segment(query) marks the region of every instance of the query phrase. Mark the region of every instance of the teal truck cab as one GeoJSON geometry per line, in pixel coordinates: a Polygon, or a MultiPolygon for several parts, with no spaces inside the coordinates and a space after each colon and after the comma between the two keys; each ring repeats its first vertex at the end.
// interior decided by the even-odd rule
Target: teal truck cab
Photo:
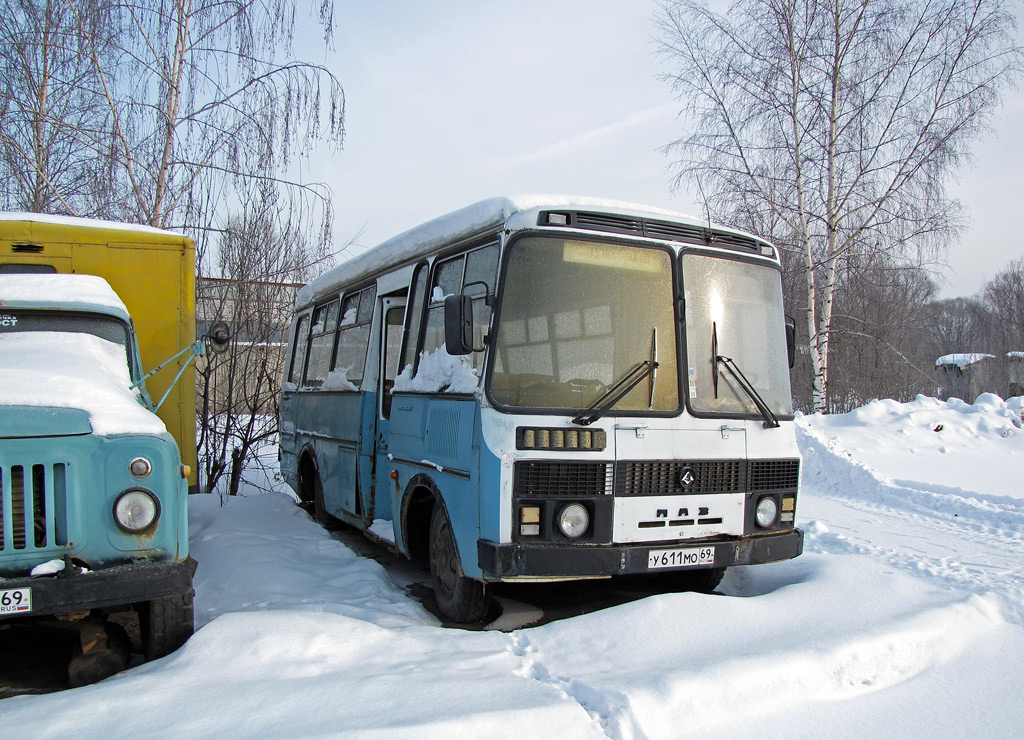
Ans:
{"type": "Polygon", "coordinates": [[[182,463],[177,445],[155,413],[145,388],[134,328],[123,302],[102,278],[83,275],[0,275],[0,611],[0,626],[26,620],[45,620],[78,630],[82,649],[68,666],[72,685],[92,682],[123,668],[128,655],[128,634],[137,628],[145,659],[160,657],[179,647],[193,633],[193,561],[189,559],[186,502],[189,470],[182,463]]]}

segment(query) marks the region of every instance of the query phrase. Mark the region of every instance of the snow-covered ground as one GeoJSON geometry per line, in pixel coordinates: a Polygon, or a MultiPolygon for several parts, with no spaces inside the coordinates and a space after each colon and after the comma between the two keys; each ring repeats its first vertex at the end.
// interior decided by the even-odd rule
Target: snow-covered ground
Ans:
{"type": "Polygon", "coordinates": [[[192,550],[201,564],[196,577],[198,632],[181,651],[162,660],[132,669],[97,685],[43,696],[21,696],[0,701],[0,730],[4,737],[63,738],[548,738],[1015,738],[1024,736],[1024,489],[1020,484],[1024,457],[1023,400],[984,396],[974,405],[923,398],[907,404],[878,400],[847,415],[802,417],[796,422],[805,464],[798,517],[807,534],[805,555],[790,562],[730,570],[717,594],[666,593],[554,623],[507,632],[445,629],[374,561],[359,557],[311,521],[287,496],[272,494],[230,499],[222,508],[216,495],[192,498],[192,550]]]}

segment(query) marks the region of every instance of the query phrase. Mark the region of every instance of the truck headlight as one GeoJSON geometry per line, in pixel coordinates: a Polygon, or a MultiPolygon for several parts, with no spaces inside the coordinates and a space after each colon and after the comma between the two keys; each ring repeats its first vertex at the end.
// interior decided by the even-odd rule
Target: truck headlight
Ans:
{"type": "Polygon", "coordinates": [[[114,517],[119,527],[130,534],[135,534],[146,530],[154,524],[159,515],[159,505],[156,499],[146,491],[139,489],[131,489],[121,494],[117,499],[114,505],[114,517]]]}
{"type": "Polygon", "coordinates": [[[764,496],[758,501],[755,513],[755,519],[758,526],[765,528],[769,527],[775,522],[778,511],[778,506],[774,498],[768,496],[764,496]]]}
{"type": "Polygon", "coordinates": [[[559,528],[566,537],[575,539],[583,535],[586,531],[589,525],[589,515],[586,508],[582,505],[577,503],[573,503],[562,508],[559,514],[558,520],[559,528]]]}

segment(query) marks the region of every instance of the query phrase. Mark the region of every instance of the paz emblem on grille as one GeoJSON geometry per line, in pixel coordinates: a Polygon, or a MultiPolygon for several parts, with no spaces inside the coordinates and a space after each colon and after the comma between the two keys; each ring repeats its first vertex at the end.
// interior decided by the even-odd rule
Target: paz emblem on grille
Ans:
{"type": "Polygon", "coordinates": [[[696,479],[693,469],[688,466],[683,468],[679,471],[678,478],[679,485],[684,488],[688,488],[693,485],[696,479]]]}

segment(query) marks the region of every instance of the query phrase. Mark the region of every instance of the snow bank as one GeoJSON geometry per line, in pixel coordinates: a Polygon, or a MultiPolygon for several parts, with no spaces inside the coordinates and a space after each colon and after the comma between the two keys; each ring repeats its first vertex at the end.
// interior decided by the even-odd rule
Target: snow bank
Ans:
{"type": "Polygon", "coordinates": [[[697,738],[1017,738],[1024,729],[1024,707],[1019,696],[1024,673],[1024,539],[1015,524],[1023,514],[1020,498],[985,484],[1019,472],[1021,400],[983,396],[973,405],[920,398],[906,405],[882,400],[840,417],[799,417],[798,432],[804,463],[798,518],[806,532],[805,555],[783,563],[730,569],[717,594],[659,593],[619,606],[511,633],[446,630],[373,560],[358,557],[280,494],[231,499],[222,508],[216,495],[191,497],[192,551],[199,563],[196,579],[197,634],[177,653],[92,686],[44,696],[23,696],[0,701],[0,724],[11,737],[105,739],[112,736],[290,738],[611,738],[618,740],[697,738]],[[947,485],[940,456],[953,457],[974,470],[977,491],[947,485]],[[942,437],[946,453],[931,446],[942,437]]]}
{"type": "Polygon", "coordinates": [[[101,436],[128,433],[157,434],[167,431],[163,422],[141,404],[138,392],[129,388],[131,383],[124,346],[89,334],[66,332],[25,332],[21,333],[0,333],[0,405],[11,405],[83,409],[88,412],[93,432],[101,436]]]}

